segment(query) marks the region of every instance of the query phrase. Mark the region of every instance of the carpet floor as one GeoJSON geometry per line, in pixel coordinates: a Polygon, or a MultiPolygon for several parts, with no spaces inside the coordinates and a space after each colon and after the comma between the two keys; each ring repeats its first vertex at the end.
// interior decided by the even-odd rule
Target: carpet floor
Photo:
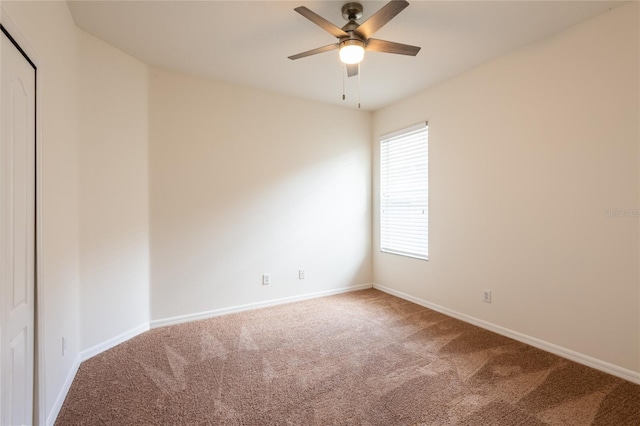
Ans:
{"type": "Polygon", "coordinates": [[[81,364],[55,425],[431,425],[640,425],[640,386],[578,364],[376,290],[365,290],[229,315],[148,331],[81,364]]]}

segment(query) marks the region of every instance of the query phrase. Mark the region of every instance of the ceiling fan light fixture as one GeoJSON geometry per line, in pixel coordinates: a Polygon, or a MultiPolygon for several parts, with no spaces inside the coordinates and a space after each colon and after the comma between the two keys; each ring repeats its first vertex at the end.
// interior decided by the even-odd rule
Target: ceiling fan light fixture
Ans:
{"type": "Polygon", "coordinates": [[[345,64],[358,64],[363,60],[365,51],[364,46],[364,42],[357,40],[353,39],[349,39],[344,41],[340,43],[339,56],[341,61],[345,64]]]}

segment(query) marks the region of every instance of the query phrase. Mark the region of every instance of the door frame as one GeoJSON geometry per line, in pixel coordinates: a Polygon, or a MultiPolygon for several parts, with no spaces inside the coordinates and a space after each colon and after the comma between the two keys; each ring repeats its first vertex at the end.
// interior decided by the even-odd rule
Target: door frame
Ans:
{"type": "Polygon", "coordinates": [[[26,59],[34,67],[35,77],[35,204],[35,249],[34,299],[35,303],[34,312],[34,353],[33,424],[45,424],[47,419],[46,406],[45,342],[44,313],[45,300],[44,284],[44,253],[42,249],[43,236],[42,171],[42,88],[42,65],[35,50],[29,43],[17,26],[9,17],[4,10],[0,8],[0,25],[5,33],[26,59]]]}

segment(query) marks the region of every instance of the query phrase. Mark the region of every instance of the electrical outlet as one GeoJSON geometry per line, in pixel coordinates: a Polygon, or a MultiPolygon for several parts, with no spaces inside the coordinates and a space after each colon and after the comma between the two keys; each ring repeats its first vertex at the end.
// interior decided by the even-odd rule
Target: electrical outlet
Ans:
{"type": "Polygon", "coordinates": [[[270,279],[270,274],[266,273],[262,275],[262,284],[265,285],[269,285],[271,280],[270,279]]]}
{"type": "Polygon", "coordinates": [[[65,337],[62,337],[62,343],[61,347],[62,351],[62,356],[65,356],[67,348],[67,342],[65,337]]]}
{"type": "Polygon", "coordinates": [[[483,290],[483,302],[487,303],[491,303],[491,291],[489,290],[483,290]]]}
{"type": "Polygon", "coordinates": [[[304,269],[300,269],[299,272],[299,279],[301,280],[305,279],[305,271],[304,269]]]}

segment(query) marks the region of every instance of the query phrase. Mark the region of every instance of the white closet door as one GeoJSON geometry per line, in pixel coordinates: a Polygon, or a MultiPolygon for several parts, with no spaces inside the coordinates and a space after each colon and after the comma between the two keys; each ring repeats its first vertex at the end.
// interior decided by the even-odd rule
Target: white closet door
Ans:
{"type": "Polygon", "coordinates": [[[0,299],[1,306],[0,353],[1,394],[0,425],[32,425],[33,407],[34,348],[34,323],[35,231],[35,70],[3,32],[0,57],[1,61],[0,162],[0,299]]]}

